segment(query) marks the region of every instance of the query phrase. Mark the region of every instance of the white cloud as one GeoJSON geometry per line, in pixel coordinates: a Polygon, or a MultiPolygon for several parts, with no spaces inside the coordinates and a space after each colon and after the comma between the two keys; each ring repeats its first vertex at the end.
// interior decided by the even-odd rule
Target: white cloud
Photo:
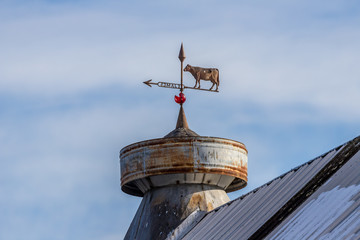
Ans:
{"type": "MultiPolygon", "coordinates": [[[[199,3],[187,2],[180,6],[161,1],[141,4],[107,1],[100,3],[48,3],[40,1],[19,6],[9,4],[0,8],[0,91],[1,95],[0,116],[0,185],[0,207],[7,215],[7,222],[0,222],[0,238],[10,239],[18,237],[17,226],[22,225],[29,239],[45,239],[56,234],[58,239],[67,239],[71,236],[80,239],[111,239],[124,235],[140,200],[120,193],[118,152],[125,145],[142,140],[164,136],[174,128],[178,109],[172,99],[176,92],[142,86],[142,81],[147,80],[175,82],[179,80],[179,62],[177,58],[180,42],[185,42],[186,63],[220,68],[220,94],[186,92],[188,98],[185,108],[191,128],[200,134],[222,137],[243,141],[249,147],[249,186],[246,191],[309,159],[319,148],[327,150],[335,138],[339,141],[348,140],[349,134],[340,126],[337,131],[323,130],[311,139],[304,137],[300,126],[310,124],[311,130],[323,125],[350,125],[352,135],[360,120],[359,105],[359,69],[356,65],[358,61],[360,27],[351,22],[359,17],[345,13],[349,8],[338,1],[319,5],[311,2],[288,3],[283,1],[247,3],[203,2],[199,3]],[[306,150],[298,149],[301,142],[306,150]],[[205,11],[197,11],[200,5],[205,11]]],[[[193,78],[185,72],[185,84],[193,85],[193,78]]]]}
{"type": "MultiPolygon", "coordinates": [[[[360,87],[358,78],[360,71],[356,64],[359,60],[358,52],[360,45],[357,40],[360,34],[360,29],[356,25],[336,23],[330,28],[334,21],[332,18],[322,18],[320,14],[333,13],[337,8],[347,9],[334,0],[327,8],[311,10],[308,3],[290,5],[279,2],[273,6],[261,7],[257,4],[232,6],[224,4],[219,6],[215,14],[226,16],[216,19],[216,23],[198,26],[193,8],[181,7],[167,20],[163,22],[162,15],[157,16],[132,10],[128,13],[122,9],[119,15],[109,9],[92,7],[68,9],[64,7],[57,10],[49,6],[44,8],[49,12],[29,14],[21,18],[8,19],[1,24],[5,37],[1,39],[2,53],[0,60],[1,91],[17,94],[58,95],[79,93],[115,83],[133,87],[145,80],[152,78],[159,81],[177,81],[179,68],[176,56],[180,39],[185,40],[186,62],[196,65],[215,66],[220,69],[221,77],[222,96],[240,102],[245,100],[272,107],[285,104],[303,104],[315,107],[318,112],[340,112],[336,117],[351,114],[353,119],[359,119],[359,115],[351,110],[357,107],[360,100],[357,93],[360,87]],[[296,23],[296,17],[300,18],[308,28],[302,28],[300,23],[296,23]],[[184,19],[180,15],[183,10],[190,16],[184,19]],[[285,12],[284,8],[296,15],[290,16],[285,12]],[[310,14],[312,22],[305,18],[306,13],[310,14]],[[297,13],[297,8],[304,9],[305,13],[297,13]],[[168,27],[173,27],[179,30],[171,31],[168,27]],[[288,24],[293,24],[294,29],[289,28],[288,24]],[[282,22],[290,18],[290,23],[282,22]],[[183,23],[177,21],[183,19],[183,23]]],[[[215,22],[210,13],[200,13],[199,17],[215,22]]],[[[192,77],[185,74],[186,82],[192,85],[192,77]]],[[[109,5],[119,7],[115,2],[109,5]]]]}

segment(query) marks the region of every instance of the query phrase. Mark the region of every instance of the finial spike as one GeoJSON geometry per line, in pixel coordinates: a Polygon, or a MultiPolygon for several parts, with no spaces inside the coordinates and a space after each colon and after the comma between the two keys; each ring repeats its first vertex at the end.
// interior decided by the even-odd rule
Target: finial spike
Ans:
{"type": "Polygon", "coordinates": [[[200,136],[189,128],[185,114],[182,104],[180,107],[176,128],[164,137],[165,138],[185,137],[193,137],[200,136]]]}
{"type": "Polygon", "coordinates": [[[185,113],[183,109],[182,105],[180,105],[180,109],[177,122],[176,129],[180,128],[184,128],[188,129],[189,128],[185,114],[185,113]]]}
{"type": "Polygon", "coordinates": [[[186,57],[184,51],[183,47],[183,43],[181,43],[181,46],[178,58],[179,58],[182,63],[186,57]]]}

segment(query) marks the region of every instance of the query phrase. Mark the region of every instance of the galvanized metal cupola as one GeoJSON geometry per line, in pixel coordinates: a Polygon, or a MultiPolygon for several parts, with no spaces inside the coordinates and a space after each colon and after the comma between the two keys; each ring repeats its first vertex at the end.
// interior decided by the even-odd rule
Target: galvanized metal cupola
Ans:
{"type": "MultiPolygon", "coordinates": [[[[180,93],[176,100],[180,105],[179,115],[175,129],[162,138],[148,140],[132,144],[125,147],[120,151],[121,188],[126,194],[144,197],[124,239],[164,239],[191,214],[201,211],[209,211],[229,201],[226,192],[231,192],[245,187],[247,183],[247,150],[244,144],[236,141],[222,138],[200,136],[189,128],[183,107],[185,100],[183,92],[184,88],[190,88],[183,85],[181,72],[181,84],[173,84],[174,88],[179,85],[180,93]]],[[[179,56],[182,70],[185,57],[182,45],[179,56]]],[[[146,84],[152,84],[149,79],[146,84]]]]}

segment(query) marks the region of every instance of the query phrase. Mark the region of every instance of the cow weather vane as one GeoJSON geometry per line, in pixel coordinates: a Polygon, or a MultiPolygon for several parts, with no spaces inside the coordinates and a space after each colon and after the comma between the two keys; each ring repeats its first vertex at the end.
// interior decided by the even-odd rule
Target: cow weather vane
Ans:
{"type": "Polygon", "coordinates": [[[183,93],[184,89],[190,89],[207,91],[214,92],[218,92],[219,82],[219,70],[215,68],[209,68],[195,67],[188,64],[183,70],[183,63],[186,57],[183,48],[183,44],[181,44],[180,52],[178,57],[181,63],[181,83],[159,82],[152,82],[152,79],[142,82],[150,87],[153,85],[160,87],[167,88],[179,89],[180,91],[179,96],[175,96],[175,102],[181,105],[186,101],[186,97],[183,93]],[[195,79],[195,83],[194,87],[185,86],[183,83],[183,71],[187,71],[191,73],[195,79]],[[211,88],[209,89],[200,88],[200,80],[210,81],[212,84],[211,88]],[[215,91],[213,89],[216,84],[215,91]]]}

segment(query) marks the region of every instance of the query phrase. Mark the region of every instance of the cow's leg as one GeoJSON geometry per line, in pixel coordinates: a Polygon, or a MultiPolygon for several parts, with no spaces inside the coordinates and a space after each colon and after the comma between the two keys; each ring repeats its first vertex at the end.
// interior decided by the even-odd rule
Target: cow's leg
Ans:
{"type": "Polygon", "coordinates": [[[199,80],[198,79],[198,74],[193,74],[193,75],[195,79],[195,83],[194,87],[195,89],[197,85],[199,80]]]}
{"type": "Polygon", "coordinates": [[[198,73],[197,76],[197,81],[199,85],[198,88],[200,88],[200,79],[201,81],[200,77],[200,73],[198,73]]]}
{"type": "Polygon", "coordinates": [[[210,89],[208,90],[212,90],[215,84],[216,83],[212,82],[213,83],[210,89]]]}
{"type": "Polygon", "coordinates": [[[218,84],[216,84],[216,88],[215,91],[218,91],[218,84]]]}

